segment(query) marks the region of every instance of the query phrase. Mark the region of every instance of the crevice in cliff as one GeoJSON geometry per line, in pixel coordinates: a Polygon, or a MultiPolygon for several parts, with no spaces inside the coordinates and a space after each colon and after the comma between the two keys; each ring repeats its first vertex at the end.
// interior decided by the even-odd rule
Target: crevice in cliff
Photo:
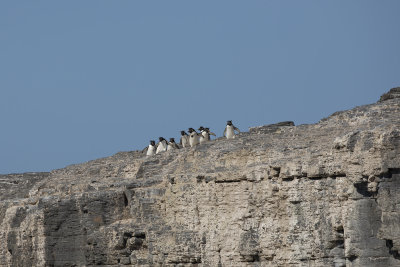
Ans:
{"type": "Polygon", "coordinates": [[[170,260],[168,263],[174,264],[174,266],[180,266],[185,265],[186,267],[186,264],[191,264],[193,266],[198,266],[196,265],[202,263],[202,259],[200,257],[192,256],[185,256],[177,260],[170,260]]]}
{"type": "Polygon", "coordinates": [[[389,254],[391,255],[396,259],[400,260],[400,254],[398,250],[393,250],[393,240],[387,239],[385,239],[386,242],[386,246],[389,250],[389,254]]]}
{"type": "Polygon", "coordinates": [[[392,178],[393,175],[399,175],[400,173],[400,168],[388,168],[388,171],[384,173],[381,174],[380,178],[392,178]]]}
{"type": "Polygon", "coordinates": [[[350,256],[346,257],[350,262],[352,262],[358,258],[358,256],[354,255],[348,255],[350,256]]]}
{"type": "Polygon", "coordinates": [[[215,183],[239,183],[243,180],[215,180],[215,183]]]}
{"type": "Polygon", "coordinates": [[[197,183],[200,183],[204,181],[205,183],[209,183],[209,182],[213,181],[216,183],[239,183],[242,181],[246,180],[248,179],[244,176],[239,178],[229,179],[218,179],[218,180],[213,177],[207,176],[199,175],[195,177],[197,178],[196,179],[197,183]]]}
{"type": "Polygon", "coordinates": [[[293,177],[288,177],[282,178],[282,181],[289,182],[294,180],[296,178],[292,176],[293,177]]]}
{"type": "Polygon", "coordinates": [[[344,236],[344,231],[343,226],[339,226],[339,227],[335,229],[335,238],[332,240],[330,242],[331,245],[329,246],[332,248],[337,248],[344,249],[344,241],[345,243],[344,236]]]}
{"type": "Polygon", "coordinates": [[[334,179],[338,178],[339,177],[347,177],[347,174],[343,172],[339,172],[331,174],[327,177],[330,177],[334,179]]]}
{"type": "Polygon", "coordinates": [[[375,188],[372,193],[373,193],[373,196],[377,196],[380,187],[379,185],[383,180],[384,179],[392,179],[393,177],[393,175],[395,175],[399,176],[400,174],[400,168],[388,168],[388,171],[381,174],[368,179],[368,182],[375,182],[375,188]]]}
{"type": "Polygon", "coordinates": [[[121,238],[119,242],[116,246],[115,248],[118,250],[123,250],[128,249],[129,252],[142,249],[145,246],[146,236],[144,232],[139,232],[135,233],[131,232],[123,232],[121,238]]]}
{"type": "Polygon", "coordinates": [[[334,262],[338,264],[334,266],[345,266],[345,261],[346,263],[345,256],[345,249],[344,230],[343,225],[340,225],[334,228],[334,234],[333,239],[329,240],[329,244],[328,248],[330,249],[328,258],[334,262]]]}
{"type": "Polygon", "coordinates": [[[251,255],[251,259],[247,262],[260,262],[260,258],[259,254],[254,254],[256,255],[251,255]]]}
{"type": "Polygon", "coordinates": [[[201,182],[205,181],[205,183],[210,183],[208,182],[213,181],[218,182],[214,180],[216,179],[215,178],[210,176],[198,175],[196,178],[197,183],[201,183],[201,182]]]}
{"type": "Polygon", "coordinates": [[[400,174],[400,168],[389,168],[389,172],[393,175],[394,174],[400,174]]]}
{"type": "Polygon", "coordinates": [[[123,192],[124,206],[127,207],[129,203],[127,196],[125,192],[123,192]]]}
{"type": "Polygon", "coordinates": [[[345,177],[347,176],[346,173],[342,172],[336,172],[338,173],[324,174],[320,174],[313,176],[308,176],[308,175],[306,172],[303,177],[306,177],[311,180],[319,180],[329,178],[335,179],[339,177],[345,177]]]}
{"type": "Polygon", "coordinates": [[[144,232],[136,232],[134,236],[137,238],[144,239],[146,239],[146,233],[144,232]]]}
{"type": "Polygon", "coordinates": [[[325,178],[327,177],[319,176],[317,177],[307,177],[311,180],[320,180],[325,178]]]}
{"type": "Polygon", "coordinates": [[[360,182],[352,184],[354,185],[354,186],[357,190],[357,192],[365,197],[369,197],[373,196],[373,193],[368,191],[368,182],[366,181],[362,181],[360,182]]]}
{"type": "Polygon", "coordinates": [[[279,177],[281,171],[281,167],[277,167],[271,166],[271,171],[270,175],[273,177],[279,177]]]}

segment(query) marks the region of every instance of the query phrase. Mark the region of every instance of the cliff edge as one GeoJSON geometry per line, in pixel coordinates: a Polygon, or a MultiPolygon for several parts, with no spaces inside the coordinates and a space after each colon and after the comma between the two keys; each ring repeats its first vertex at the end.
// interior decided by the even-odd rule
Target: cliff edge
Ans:
{"type": "Polygon", "coordinates": [[[117,153],[113,156],[63,168],[47,173],[33,173],[0,175],[0,266],[296,266],[400,266],[400,88],[394,88],[375,103],[336,113],[316,124],[295,126],[290,122],[252,128],[230,140],[221,138],[196,147],[166,152],[146,159],[139,151],[117,153]]]}

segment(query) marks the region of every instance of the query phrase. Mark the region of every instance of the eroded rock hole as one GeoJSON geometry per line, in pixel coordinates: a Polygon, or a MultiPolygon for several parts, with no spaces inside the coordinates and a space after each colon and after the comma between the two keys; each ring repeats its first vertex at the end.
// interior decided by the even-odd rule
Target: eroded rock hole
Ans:
{"type": "Polygon", "coordinates": [[[392,178],[393,175],[399,175],[400,173],[400,168],[389,168],[387,172],[385,173],[383,173],[378,177],[383,178],[392,178]]]}
{"type": "Polygon", "coordinates": [[[389,168],[389,173],[393,175],[400,174],[400,168],[389,168]]]}
{"type": "Polygon", "coordinates": [[[372,193],[368,191],[368,182],[366,181],[362,181],[364,182],[355,183],[354,186],[357,190],[357,192],[365,197],[371,197],[372,195],[372,193]]]}
{"type": "Polygon", "coordinates": [[[146,234],[143,232],[138,232],[133,235],[133,236],[130,240],[130,249],[133,250],[137,250],[141,249],[144,245],[145,240],[146,238],[146,234]]]}
{"type": "Polygon", "coordinates": [[[400,261],[400,255],[398,251],[399,250],[393,250],[393,241],[388,239],[386,241],[386,247],[389,248],[389,254],[393,256],[395,259],[399,259],[400,261]]]}
{"type": "Polygon", "coordinates": [[[359,258],[355,255],[351,255],[347,257],[350,262],[352,262],[356,259],[359,258]]]}
{"type": "Polygon", "coordinates": [[[137,238],[145,239],[146,237],[146,236],[145,232],[138,232],[133,235],[137,238]]]}
{"type": "Polygon", "coordinates": [[[311,180],[321,180],[325,177],[319,176],[317,177],[307,177],[311,180]]]}
{"type": "Polygon", "coordinates": [[[260,257],[257,253],[256,255],[252,255],[252,259],[251,262],[259,262],[260,261],[260,257]]]}
{"type": "Polygon", "coordinates": [[[128,199],[124,191],[123,195],[124,201],[124,206],[127,207],[129,203],[128,199]]]}
{"type": "Polygon", "coordinates": [[[271,167],[271,176],[274,177],[279,177],[281,169],[280,167],[271,167]]]}
{"type": "Polygon", "coordinates": [[[336,230],[338,239],[334,241],[336,242],[335,243],[336,247],[343,248],[344,248],[344,241],[345,243],[344,236],[344,230],[343,226],[339,226],[336,230]]]}
{"type": "Polygon", "coordinates": [[[205,181],[205,177],[200,175],[196,177],[197,183],[199,183],[203,181],[204,179],[205,181]]]}
{"type": "Polygon", "coordinates": [[[132,237],[132,233],[126,232],[123,234],[124,239],[127,239],[132,237]]]}

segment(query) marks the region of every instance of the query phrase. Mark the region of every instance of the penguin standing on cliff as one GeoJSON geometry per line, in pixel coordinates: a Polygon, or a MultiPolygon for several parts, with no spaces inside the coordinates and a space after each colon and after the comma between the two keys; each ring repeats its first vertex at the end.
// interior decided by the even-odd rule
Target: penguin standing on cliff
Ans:
{"type": "Polygon", "coordinates": [[[175,142],[174,138],[170,138],[170,141],[168,142],[167,151],[173,150],[175,149],[179,149],[179,147],[175,142]]]}
{"type": "Polygon", "coordinates": [[[183,148],[188,147],[189,147],[190,143],[189,145],[189,138],[188,134],[184,131],[181,131],[180,144],[180,146],[181,144],[183,148]]]}
{"type": "Polygon", "coordinates": [[[200,135],[199,142],[201,144],[209,140],[208,137],[209,139],[208,133],[204,130],[206,129],[202,126],[200,126],[198,130],[200,131],[200,135]]]}
{"type": "Polygon", "coordinates": [[[193,128],[189,128],[188,130],[189,134],[189,143],[191,147],[193,147],[199,144],[199,142],[200,134],[196,132],[193,128]]]}
{"type": "Polygon", "coordinates": [[[235,132],[236,130],[239,134],[240,132],[240,130],[236,127],[233,125],[231,120],[227,121],[227,124],[223,135],[226,136],[227,139],[230,139],[235,138],[235,132]]]}
{"type": "Polygon", "coordinates": [[[167,142],[163,137],[159,137],[159,142],[157,146],[156,154],[158,154],[159,153],[167,150],[167,142]]]}
{"type": "Polygon", "coordinates": [[[142,152],[144,153],[146,150],[146,156],[151,156],[156,154],[156,148],[155,141],[153,140],[151,140],[149,146],[145,148],[142,152]]]}
{"type": "Polygon", "coordinates": [[[200,144],[205,143],[203,142],[209,141],[211,140],[210,135],[212,135],[216,136],[215,133],[210,132],[209,128],[204,128],[203,126],[199,126],[201,127],[197,130],[199,130],[201,135],[200,138],[200,144]]]}

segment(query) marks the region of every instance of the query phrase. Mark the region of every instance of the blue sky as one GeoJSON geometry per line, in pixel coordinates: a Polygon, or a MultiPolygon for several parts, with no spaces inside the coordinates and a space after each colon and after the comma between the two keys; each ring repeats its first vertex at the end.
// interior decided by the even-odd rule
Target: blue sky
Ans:
{"type": "Polygon", "coordinates": [[[315,123],[334,112],[377,101],[380,95],[393,87],[400,86],[400,23],[398,19],[400,1],[149,1],[0,1],[0,173],[46,171],[114,154],[119,151],[143,149],[150,139],[179,137],[179,131],[192,127],[207,126],[221,137],[227,119],[232,121],[244,132],[250,127],[290,120],[296,124],[315,123]]]}

